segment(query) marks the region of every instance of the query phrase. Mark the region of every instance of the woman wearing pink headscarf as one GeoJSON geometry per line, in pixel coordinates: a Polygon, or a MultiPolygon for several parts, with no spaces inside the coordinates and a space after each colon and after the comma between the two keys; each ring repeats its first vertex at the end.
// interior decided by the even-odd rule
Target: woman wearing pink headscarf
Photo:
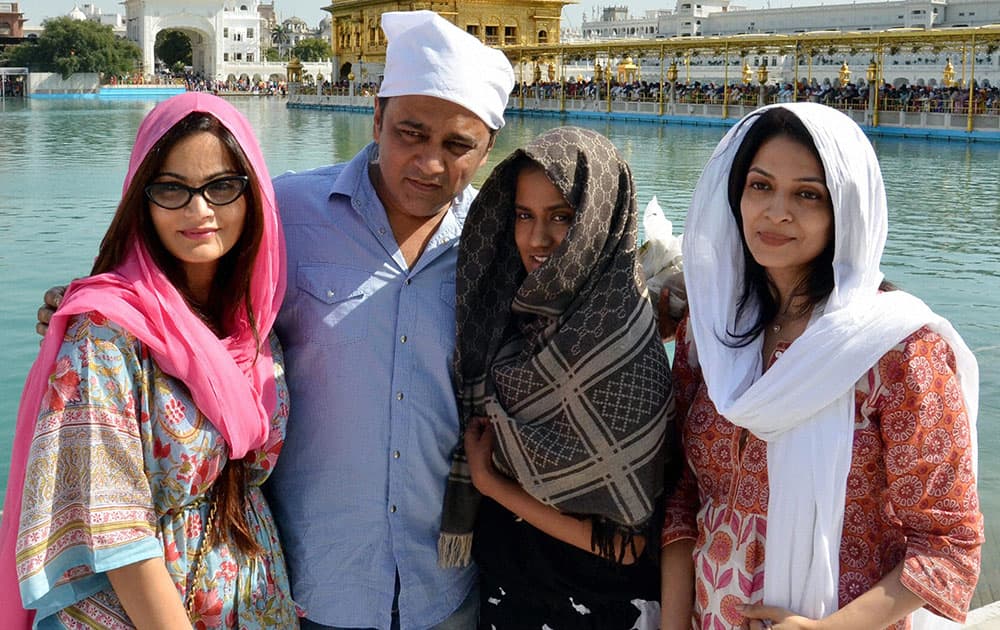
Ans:
{"type": "Polygon", "coordinates": [[[256,628],[297,627],[297,619],[274,521],[260,489],[281,449],[288,409],[280,349],[270,331],[284,292],[285,260],[282,235],[266,165],[247,120],[228,103],[211,95],[188,93],[159,104],[140,125],[118,209],[105,236],[90,277],[71,284],[53,320],[22,393],[0,539],[0,603],[6,627],[53,628],[83,627],[256,628]]]}

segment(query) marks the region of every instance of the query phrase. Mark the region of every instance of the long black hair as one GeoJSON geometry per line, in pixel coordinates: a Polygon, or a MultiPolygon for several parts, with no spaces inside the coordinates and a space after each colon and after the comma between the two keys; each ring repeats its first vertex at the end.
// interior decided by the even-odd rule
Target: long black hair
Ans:
{"type": "MultiPolygon", "coordinates": [[[[745,271],[743,287],[738,303],[736,321],[740,322],[744,313],[754,305],[759,306],[756,317],[745,330],[727,331],[731,340],[726,343],[732,347],[743,347],[753,342],[780,311],[777,290],[763,266],[754,259],[745,238],[742,219],[741,202],[749,169],[761,146],[767,141],[777,137],[786,137],[808,149],[821,166],[823,161],[810,134],[801,120],[788,109],[777,107],[765,111],[753,121],[734,157],[728,181],[728,198],[731,212],[737,225],[742,249],[745,271]]],[[[820,254],[809,263],[806,275],[793,291],[794,296],[804,298],[801,308],[804,313],[825,299],[834,287],[833,261],[835,236],[832,232],[830,240],[820,254]]]]}

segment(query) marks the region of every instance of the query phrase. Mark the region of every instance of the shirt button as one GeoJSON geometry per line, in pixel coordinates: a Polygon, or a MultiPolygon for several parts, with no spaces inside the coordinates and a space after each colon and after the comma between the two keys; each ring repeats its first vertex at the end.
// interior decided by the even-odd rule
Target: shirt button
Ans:
{"type": "Polygon", "coordinates": [[[402,400],[404,399],[404,395],[402,392],[398,392],[396,396],[397,400],[402,400]]]}
{"type": "Polygon", "coordinates": [[[391,505],[389,509],[390,513],[394,513],[397,511],[397,507],[395,505],[391,505]]]}
{"type": "Polygon", "coordinates": [[[395,459],[399,459],[401,455],[400,451],[396,450],[394,452],[393,450],[392,457],[395,459]]]}
{"type": "Polygon", "coordinates": [[[400,342],[405,344],[407,341],[407,337],[406,335],[402,335],[400,338],[400,342]]]}
{"type": "Polygon", "coordinates": [[[380,235],[385,235],[386,231],[387,230],[383,227],[380,227],[378,231],[380,235]]]}
{"type": "Polygon", "coordinates": [[[331,289],[327,291],[327,297],[329,298],[333,298],[335,295],[335,291],[331,289]]]}
{"type": "Polygon", "coordinates": [[[411,279],[407,278],[405,281],[406,286],[411,284],[411,279]]]}

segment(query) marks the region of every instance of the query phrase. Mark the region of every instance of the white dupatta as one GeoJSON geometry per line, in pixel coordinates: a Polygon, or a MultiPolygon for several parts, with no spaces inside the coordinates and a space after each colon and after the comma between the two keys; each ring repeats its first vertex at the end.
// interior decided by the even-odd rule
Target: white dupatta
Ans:
{"type": "Polygon", "coordinates": [[[788,609],[811,618],[823,618],[838,609],[839,557],[853,438],[855,383],[889,350],[924,325],[945,338],[956,356],[958,376],[967,406],[975,467],[975,426],[978,407],[978,367],[974,356],[952,326],[917,298],[902,291],[877,293],[883,277],[879,266],[887,235],[887,206],[881,173],[874,151],[861,129],[845,115],[825,106],[810,103],[780,104],[796,115],[806,126],[822,159],[834,210],[835,249],[833,262],[835,286],[821,312],[816,312],[805,331],[766,372],[762,373],[762,337],[741,349],[727,346],[728,332],[747,328],[736,320],[736,309],[743,282],[744,267],[739,232],[728,206],[728,179],[734,155],[761,109],[747,116],[727,133],[712,155],[696,187],[686,222],[683,251],[693,344],[692,363],[700,365],[710,397],[721,415],[766,441],[770,486],[764,572],[764,603],[788,609]]]}

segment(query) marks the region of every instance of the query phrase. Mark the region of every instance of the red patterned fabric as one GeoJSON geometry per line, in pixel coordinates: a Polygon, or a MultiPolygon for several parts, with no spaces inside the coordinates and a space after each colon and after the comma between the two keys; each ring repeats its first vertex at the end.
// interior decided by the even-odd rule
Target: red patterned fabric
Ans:
{"type": "MultiPolygon", "coordinates": [[[[960,622],[964,620],[978,577],[984,532],[971,458],[969,424],[955,372],[955,359],[946,341],[924,327],[890,350],[857,384],[854,438],[840,553],[839,606],[843,606],[865,592],[904,559],[903,584],[924,599],[932,611],[960,622]]],[[[743,621],[734,604],[761,602],[764,581],[763,566],[768,498],[766,443],[719,416],[698,371],[689,364],[688,329],[680,326],[673,369],[678,413],[683,420],[683,440],[688,467],[675,494],[669,499],[661,544],[684,538],[695,538],[696,622],[697,628],[728,628],[743,621]]],[[[910,621],[905,619],[890,627],[894,630],[908,630],[910,621]]],[[[779,346],[770,362],[778,361],[785,346],[779,346]]]]}

